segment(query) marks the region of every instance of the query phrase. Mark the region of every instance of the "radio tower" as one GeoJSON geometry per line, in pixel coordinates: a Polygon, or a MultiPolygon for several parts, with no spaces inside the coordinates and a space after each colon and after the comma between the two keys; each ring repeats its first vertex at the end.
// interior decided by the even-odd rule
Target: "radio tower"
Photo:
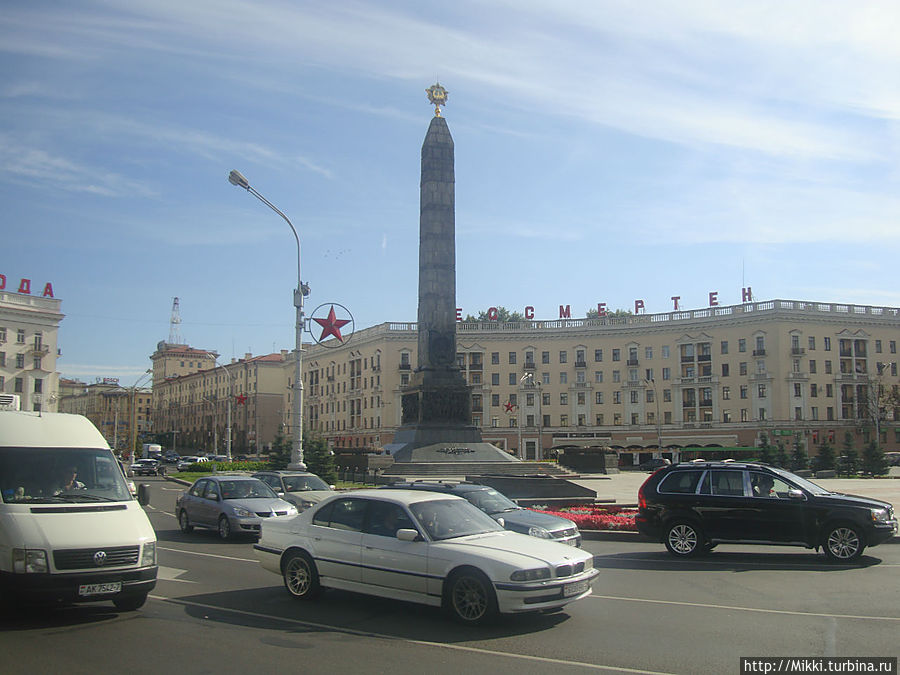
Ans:
{"type": "Polygon", "coordinates": [[[179,307],[179,297],[174,297],[173,302],[170,323],[170,330],[168,342],[170,344],[182,344],[182,341],[180,333],[180,325],[181,321],[179,307]]]}

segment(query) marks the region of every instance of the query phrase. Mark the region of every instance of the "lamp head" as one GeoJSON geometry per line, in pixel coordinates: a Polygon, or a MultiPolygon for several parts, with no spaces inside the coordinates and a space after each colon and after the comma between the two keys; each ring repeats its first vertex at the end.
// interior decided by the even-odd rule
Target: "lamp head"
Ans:
{"type": "Polygon", "coordinates": [[[248,181],[241,173],[236,170],[232,170],[229,175],[228,179],[231,184],[242,188],[249,191],[250,185],[248,181]]]}

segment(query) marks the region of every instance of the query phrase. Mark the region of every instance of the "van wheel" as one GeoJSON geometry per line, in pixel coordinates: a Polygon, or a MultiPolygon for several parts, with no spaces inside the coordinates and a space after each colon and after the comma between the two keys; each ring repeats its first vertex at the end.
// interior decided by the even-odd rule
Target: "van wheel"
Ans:
{"type": "Polygon", "coordinates": [[[133,611],[138,609],[145,604],[147,597],[147,593],[139,593],[113,599],[114,606],[121,611],[133,611]]]}
{"type": "Polygon", "coordinates": [[[232,531],[230,523],[227,517],[223,515],[219,518],[218,525],[218,534],[222,540],[227,540],[232,536],[232,531]]]}
{"type": "Polygon", "coordinates": [[[665,537],[665,544],[668,551],[676,557],[689,557],[697,555],[705,550],[703,534],[699,527],[689,521],[677,521],[668,526],[665,537]]]}
{"type": "Polygon", "coordinates": [[[180,528],[183,533],[190,533],[193,531],[193,527],[190,523],[189,518],[185,510],[181,510],[179,514],[179,524],[180,528]]]}
{"type": "Polygon", "coordinates": [[[823,543],[823,548],[827,558],[834,561],[848,562],[858,559],[861,555],[865,547],[863,536],[855,526],[846,524],[836,524],[827,528],[823,543]]]}
{"type": "Polygon", "coordinates": [[[445,605],[455,619],[462,624],[471,625],[479,625],[492,619],[498,612],[497,600],[491,583],[483,573],[473,569],[465,569],[453,573],[449,579],[445,591],[445,605]]]}
{"type": "Polygon", "coordinates": [[[319,578],[315,564],[305,552],[294,551],[284,561],[282,565],[282,572],[285,587],[296,600],[310,600],[316,597],[320,591],[319,578]]]}

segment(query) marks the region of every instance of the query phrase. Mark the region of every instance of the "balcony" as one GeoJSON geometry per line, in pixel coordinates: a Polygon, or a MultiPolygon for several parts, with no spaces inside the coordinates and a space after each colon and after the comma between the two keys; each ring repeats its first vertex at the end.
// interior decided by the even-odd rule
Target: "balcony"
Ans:
{"type": "Polygon", "coordinates": [[[638,366],[639,364],[639,360],[637,359],[628,359],[626,363],[628,367],[629,366],[638,366]]]}
{"type": "Polygon", "coordinates": [[[806,351],[806,349],[805,348],[797,347],[792,347],[791,350],[791,355],[794,356],[800,356],[805,355],[806,351]]]}
{"type": "Polygon", "coordinates": [[[404,371],[409,371],[411,368],[411,364],[407,363],[400,363],[398,367],[399,370],[404,371]]]}
{"type": "Polygon", "coordinates": [[[476,363],[470,363],[468,367],[469,371],[482,371],[483,369],[483,364],[480,362],[476,363]]]}
{"type": "MultiPolygon", "coordinates": [[[[588,366],[587,365],[586,361],[582,360],[576,360],[575,365],[576,368],[585,368],[588,366]]],[[[630,360],[629,363],[630,365],[630,360]]]]}
{"type": "Polygon", "coordinates": [[[536,365],[535,361],[531,360],[526,360],[524,363],[524,369],[527,370],[535,370],[536,366],[536,365]]]}
{"type": "Polygon", "coordinates": [[[711,355],[709,354],[699,354],[697,358],[698,363],[699,362],[710,362],[711,360],[711,355]]]}
{"type": "Polygon", "coordinates": [[[712,399],[701,399],[700,402],[699,407],[703,408],[707,408],[712,407],[713,404],[712,399]]]}
{"type": "Polygon", "coordinates": [[[38,356],[42,357],[47,355],[49,352],[49,348],[45,346],[38,344],[34,344],[26,353],[32,356],[38,356]]]}
{"type": "Polygon", "coordinates": [[[752,353],[753,357],[765,357],[766,355],[766,350],[764,349],[754,349],[752,353]]]}

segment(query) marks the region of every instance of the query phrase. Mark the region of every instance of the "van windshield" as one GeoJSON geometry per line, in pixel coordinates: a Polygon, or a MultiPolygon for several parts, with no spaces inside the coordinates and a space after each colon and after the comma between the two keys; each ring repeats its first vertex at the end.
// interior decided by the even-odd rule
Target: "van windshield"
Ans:
{"type": "Polygon", "coordinates": [[[118,463],[109,449],[72,448],[0,448],[0,497],[4,503],[79,503],[129,501],[132,497],[118,463]]]}

